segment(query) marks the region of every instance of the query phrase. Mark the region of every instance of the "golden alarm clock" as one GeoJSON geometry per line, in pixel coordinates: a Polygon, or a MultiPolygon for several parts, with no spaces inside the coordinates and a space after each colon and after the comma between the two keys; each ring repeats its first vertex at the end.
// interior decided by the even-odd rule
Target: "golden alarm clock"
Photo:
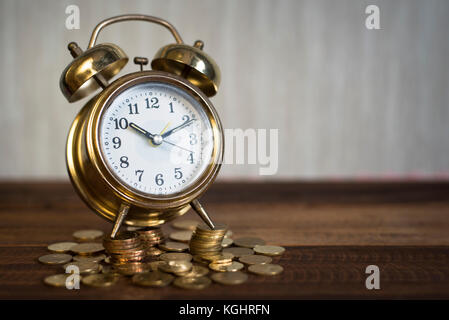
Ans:
{"type": "Polygon", "coordinates": [[[185,213],[192,207],[210,227],[214,229],[214,224],[198,200],[216,178],[222,162],[224,147],[223,129],[218,114],[208,98],[216,94],[220,80],[220,71],[213,59],[203,52],[203,41],[196,41],[193,46],[184,44],[178,32],[169,22],[152,16],[131,14],[113,17],[100,22],[93,31],[87,50],[83,52],[74,41],[68,47],[74,59],[63,72],[60,81],[60,88],[69,102],[78,101],[97,90],[102,89],[79,112],[70,129],[67,141],[66,156],[68,172],[75,189],[90,208],[101,216],[114,223],[111,236],[115,236],[122,223],[132,226],[157,226],[185,213]],[[168,29],[177,42],[164,46],[157,52],[151,63],[152,70],[142,70],[148,62],[147,58],[137,57],[133,61],[140,66],[140,71],[124,75],[111,83],[108,82],[128,63],[128,57],[121,48],[112,43],[95,44],[101,29],[111,24],[131,20],[147,21],[161,25],[168,29]]]}

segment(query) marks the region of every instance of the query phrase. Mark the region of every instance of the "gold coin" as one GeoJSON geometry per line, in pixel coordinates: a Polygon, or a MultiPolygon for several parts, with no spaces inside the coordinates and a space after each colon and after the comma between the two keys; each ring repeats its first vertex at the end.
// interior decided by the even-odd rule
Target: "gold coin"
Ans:
{"type": "Polygon", "coordinates": [[[186,251],[189,247],[187,244],[179,242],[169,241],[164,243],[159,244],[159,248],[160,248],[163,250],[169,251],[180,252],[186,251]]]}
{"type": "Polygon", "coordinates": [[[253,248],[257,245],[265,245],[265,241],[263,239],[252,237],[244,237],[240,238],[234,239],[234,244],[239,247],[252,248],[253,248]]]}
{"type": "Polygon", "coordinates": [[[203,276],[199,277],[180,277],[176,279],[175,278],[174,285],[181,288],[186,289],[200,290],[210,286],[211,282],[211,281],[208,277],[203,276]]]}
{"type": "Polygon", "coordinates": [[[61,254],[57,253],[59,254],[50,254],[42,256],[38,258],[39,262],[43,263],[44,264],[53,265],[64,264],[71,261],[72,260],[72,256],[68,254],[61,254]]]}
{"type": "Polygon", "coordinates": [[[172,223],[172,227],[183,230],[195,230],[199,222],[194,220],[178,220],[180,221],[175,221],[172,223]]]}
{"type": "MultiPolygon", "coordinates": [[[[51,286],[58,287],[66,287],[66,281],[68,276],[70,276],[70,274],[57,274],[49,276],[48,275],[45,279],[44,277],[44,283],[51,286]]],[[[74,279],[69,283],[69,285],[73,285],[74,279]]]]}
{"type": "Polygon", "coordinates": [[[160,260],[167,261],[175,261],[173,260],[180,261],[189,261],[189,263],[192,259],[192,255],[187,253],[164,253],[159,256],[160,260]]]}
{"type": "Polygon", "coordinates": [[[102,261],[106,258],[106,255],[102,254],[98,255],[92,256],[86,256],[78,255],[73,257],[74,262],[75,261],[86,262],[93,262],[98,263],[102,261]]]}
{"type": "Polygon", "coordinates": [[[191,270],[193,266],[191,262],[179,260],[174,260],[176,261],[162,261],[162,263],[158,266],[159,270],[160,270],[164,272],[173,273],[179,275],[185,274],[191,270]]]}
{"type": "Polygon", "coordinates": [[[229,238],[225,238],[223,239],[221,244],[223,248],[226,248],[232,245],[233,244],[233,240],[229,238]]]}
{"type": "Polygon", "coordinates": [[[151,272],[147,272],[134,275],[132,279],[133,283],[137,285],[144,286],[159,287],[163,287],[168,285],[173,281],[174,277],[171,275],[163,272],[157,271],[149,271],[151,272]]]}
{"type": "Polygon", "coordinates": [[[279,274],[283,272],[283,267],[279,265],[271,264],[254,264],[256,265],[251,265],[248,267],[248,271],[258,275],[275,275],[279,274]]]}
{"type": "Polygon", "coordinates": [[[277,256],[283,254],[285,250],[285,248],[278,246],[262,245],[258,245],[254,247],[254,250],[256,253],[271,256],[277,256]]]}
{"type": "Polygon", "coordinates": [[[93,287],[109,287],[113,285],[117,282],[119,278],[111,274],[92,274],[82,278],[81,282],[85,285],[93,287]]]}
{"type": "Polygon", "coordinates": [[[169,237],[170,239],[175,241],[184,242],[186,243],[190,241],[193,232],[191,231],[178,231],[170,234],[169,237]]]}
{"type": "Polygon", "coordinates": [[[110,265],[105,265],[107,266],[102,266],[102,270],[100,271],[104,274],[107,274],[112,275],[118,277],[122,276],[118,272],[114,267],[110,265]]]}
{"type": "Polygon", "coordinates": [[[104,251],[104,247],[101,243],[87,242],[85,243],[77,244],[71,248],[71,251],[74,252],[79,255],[92,255],[104,251]]]}
{"type": "Polygon", "coordinates": [[[197,265],[193,265],[191,271],[190,271],[182,276],[187,277],[201,277],[207,275],[209,272],[210,271],[206,268],[202,266],[197,265]]]}
{"type": "Polygon", "coordinates": [[[262,255],[257,255],[251,254],[253,255],[244,255],[239,258],[239,261],[247,265],[262,264],[267,264],[272,262],[272,258],[262,255]]]}
{"type": "Polygon", "coordinates": [[[49,251],[56,253],[64,253],[69,252],[72,247],[78,244],[74,242],[60,242],[58,243],[51,244],[47,247],[49,251]]]}
{"type": "Polygon", "coordinates": [[[253,250],[249,248],[235,247],[230,247],[232,248],[227,248],[223,249],[223,253],[230,253],[232,254],[237,258],[241,257],[239,256],[254,254],[254,252],[253,250]]]}
{"type": "Polygon", "coordinates": [[[202,258],[205,260],[216,263],[230,263],[234,257],[233,253],[225,252],[224,253],[213,255],[202,255],[202,258]]]}
{"type": "Polygon", "coordinates": [[[129,226],[127,226],[126,230],[132,232],[137,231],[143,229],[143,227],[129,226]]]}
{"type": "Polygon", "coordinates": [[[218,263],[212,262],[214,263],[209,264],[209,268],[215,271],[220,272],[235,272],[240,270],[243,269],[244,265],[242,263],[233,261],[234,262],[228,263],[218,263]]]}
{"type": "Polygon", "coordinates": [[[114,269],[119,273],[126,276],[132,276],[136,274],[147,272],[151,269],[150,268],[148,264],[140,262],[126,262],[128,263],[116,264],[114,265],[114,269]]]}
{"type": "Polygon", "coordinates": [[[72,262],[68,263],[63,266],[64,270],[67,272],[69,267],[72,267],[69,269],[75,269],[74,267],[78,268],[78,272],[76,273],[83,274],[88,274],[97,273],[101,271],[102,266],[99,264],[94,262],[84,261],[75,261],[77,262],[72,262]]]}
{"type": "Polygon", "coordinates": [[[155,271],[159,270],[159,265],[165,262],[162,261],[154,261],[147,263],[148,266],[150,271],[155,271]]]}
{"type": "Polygon", "coordinates": [[[248,280],[248,275],[240,271],[235,271],[237,272],[227,272],[213,273],[211,277],[215,282],[226,285],[235,285],[243,283],[248,280]]]}
{"type": "Polygon", "coordinates": [[[99,230],[80,230],[73,233],[73,237],[80,241],[90,241],[95,240],[100,238],[104,235],[103,231],[99,230]]]}

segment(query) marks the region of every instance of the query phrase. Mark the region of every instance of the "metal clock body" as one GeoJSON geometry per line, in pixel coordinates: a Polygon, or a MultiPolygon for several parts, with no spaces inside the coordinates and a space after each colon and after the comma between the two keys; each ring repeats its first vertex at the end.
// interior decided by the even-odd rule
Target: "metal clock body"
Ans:
{"type": "Polygon", "coordinates": [[[104,89],[88,102],[77,115],[70,129],[67,141],[66,156],[68,172],[72,182],[80,196],[94,212],[114,223],[112,238],[122,223],[134,226],[152,226],[162,224],[187,212],[192,206],[210,227],[214,226],[204,209],[197,200],[213,182],[221,166],[224,149],[223,131],[219,117],[208,97],[216,93],[219,81],[219,71],[212,59],[202,52],[202,42],[197,41],[193,47],[184,45],[176,30],[164,20],[150,16],[134,15],[112,17],[100,23],[94,30],[88,50],[84,52],[74,43],[68,45],[75,59],[64,71],[60,83],[62,91],[69,101],[76,101],[99,87],[104,89]],[[112,44],[94,45],[100,29],[109,24],[128,20],[142,20],[162,24],[172,32],[178,43],[163,47],[152,62],[153,70],[142,71],[146,58],[134,59],[141,62],[141,71],[125,75],[109,84],[108,80],[124,66],[128,59],[121,49],[112,44]]]}

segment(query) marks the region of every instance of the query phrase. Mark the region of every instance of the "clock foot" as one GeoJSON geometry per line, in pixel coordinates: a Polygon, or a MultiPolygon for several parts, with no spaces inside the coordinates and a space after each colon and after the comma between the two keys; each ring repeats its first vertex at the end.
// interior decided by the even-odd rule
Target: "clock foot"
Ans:
{"type": "Polygon", "coordinates": [[[120,227],[130,208],[130,206],[122,203],[120,207],[119,212],[118,214],[111,233],[111,238],[115,238],[116,235],[120,227]]]}
{"type": "Polygon", "coordinates": [[[205,210],[198,200],[194,200],[190,203],[192,207],[200,217],[211,229],[215,229],[215,226],[205,210]]]}

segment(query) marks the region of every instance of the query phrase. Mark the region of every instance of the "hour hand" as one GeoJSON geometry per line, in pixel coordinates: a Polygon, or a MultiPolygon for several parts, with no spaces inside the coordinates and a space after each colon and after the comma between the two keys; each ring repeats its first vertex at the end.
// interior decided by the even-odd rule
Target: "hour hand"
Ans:
{"type": "Polygon", "coordinates": [[[196,120],[194,119],[190,119],[178,126],[162,134],[162,138],[165,138],[179,130],[180,130],[189,125],[194,121],[196,120]]]}
{"type": "Polygon", "coordinates": [[[152,140],[154,139],[155,135],[154,135],[132,122],[130,122],[129,124],[129,128],[130,127],[136,131],[142,134],[148,138],[152,140]]]}

